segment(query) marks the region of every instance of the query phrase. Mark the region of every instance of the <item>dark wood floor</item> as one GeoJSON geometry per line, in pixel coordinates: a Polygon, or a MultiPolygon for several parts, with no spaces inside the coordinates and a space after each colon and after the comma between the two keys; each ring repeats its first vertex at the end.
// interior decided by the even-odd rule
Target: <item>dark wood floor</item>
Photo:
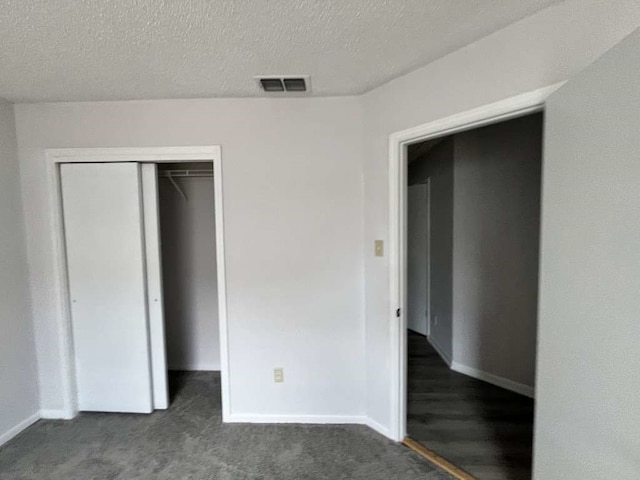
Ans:
{"type": "Polygon", "coordinates": [[[410,437],[480,480],[527,480],[531,478],[531,462],[533,427],[533,400],[526,397],[450,370],[424,336],[409,331],[408,340],[408,409],[407,430],[410,437]]]}

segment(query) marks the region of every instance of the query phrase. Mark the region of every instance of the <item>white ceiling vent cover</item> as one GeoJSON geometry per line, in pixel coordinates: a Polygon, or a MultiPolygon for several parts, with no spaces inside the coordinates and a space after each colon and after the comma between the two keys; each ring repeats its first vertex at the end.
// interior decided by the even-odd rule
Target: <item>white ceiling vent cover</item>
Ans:
{"type": "Polygon", "coordinates": [[[261,90],[267,93],[309,94],[311,90],[310,86],[309,75],[260,75],[255,77],[261,90]]]}

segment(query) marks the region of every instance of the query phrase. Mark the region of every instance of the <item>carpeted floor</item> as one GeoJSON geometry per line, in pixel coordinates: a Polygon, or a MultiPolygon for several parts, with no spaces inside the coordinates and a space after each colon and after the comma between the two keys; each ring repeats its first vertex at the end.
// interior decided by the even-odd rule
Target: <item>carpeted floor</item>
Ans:
{"type": "Polygon", "coordinates": [[[409,331],[408,340],[408,411],[407,430],[410,437],[481,480],[527,480],[531,478],[531,468],[534,403],[532,399],[450,370],[424,336],[409,331]]]}
{"type": "Polygon", "coordinates": [[[312,479],[413,480],[449,480],[453,479],[404,447],[388,440],[364,426],[221,424],[220,385],[218,374],[207,372],[172,372],[170,380],[173,399],[170,409],[148,415],[83,413],[71,421],[39,421],[0,449],[0,479],[5,480],[129,480],[135,479],[296,480],[312,479]]]}

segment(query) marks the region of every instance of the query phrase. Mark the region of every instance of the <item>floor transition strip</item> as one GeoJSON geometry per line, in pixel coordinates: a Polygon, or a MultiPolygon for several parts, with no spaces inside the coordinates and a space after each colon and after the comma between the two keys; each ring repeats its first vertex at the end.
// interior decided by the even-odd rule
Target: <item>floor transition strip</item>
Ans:
{"type": "Polygon", "coordinates": [[[468,473],[454,465],[444,458],[429,449],[420,443],[406,436],[402,443],[409,448],[454,477],[459,480],[478,480],[468,473]]]}

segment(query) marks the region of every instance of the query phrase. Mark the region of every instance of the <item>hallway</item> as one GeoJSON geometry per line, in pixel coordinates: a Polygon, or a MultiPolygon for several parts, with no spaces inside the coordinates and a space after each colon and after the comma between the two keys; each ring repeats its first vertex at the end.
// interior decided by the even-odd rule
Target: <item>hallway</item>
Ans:
{"type": "Polygon", "coordinates": [[[407,429],[408,435],[439,455],[481,480],[526,480],[531,478],[531,462],[534,403],[532,399],[450,370],[424,336],[408,331],[408,408],[407,429]]]}

